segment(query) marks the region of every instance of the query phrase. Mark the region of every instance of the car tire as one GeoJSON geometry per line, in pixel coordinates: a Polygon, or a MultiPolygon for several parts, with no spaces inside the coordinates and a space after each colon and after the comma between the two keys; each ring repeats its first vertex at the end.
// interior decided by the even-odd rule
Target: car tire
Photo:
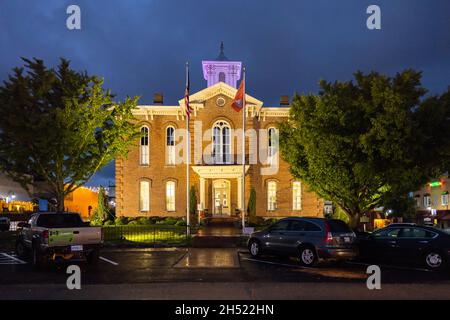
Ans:
{"type": "Polygon", "coordinates": [[[446,265],[446,261],[444,256],[441,252],[437,251],[428,251],[424,256],[424,263],[427,268],[431,270],[434,270],[439,271],[444,269],[446,265]]]}
{"type": "Polygon", "coordinates": [[[259,241],[257,240],[251,240],[249,243],[248,248],[250,253],[252,257],[256,258],[260,256],[261,254],[261,246],[259,241]]]}
{"type": "Polygon", "coordinates": [[[15,249],[16,254],[19,258],[23,258],[26,257],[28,255],[28,251],[25,246],[23,242],[24,241],[19,240],[16,242],[15,249]]]}
{"type": "Polygon", "coordinates": [[[47,262],[46,257],[42,256],[37,247],[33,247],[32,251],[31,260],[31,261],[33,268],[38,269],[43,269],[47,266],[47,262]]]}
{"type": "Polygon", "coordinates": [[[99,250],[97,249],[95,249],[87,255],[87,260],[88,264],[92,265],[96,265],[98,263],[100,256],[99,250]]]}
{"type": "Polygon", "coordinates": [[[299,255],[300,263],[302,266],[309,267],[313,267],[317,262],[318,258],[315,250],[314,247],[310,246],[303,246],[299,248],[299,255]]]}

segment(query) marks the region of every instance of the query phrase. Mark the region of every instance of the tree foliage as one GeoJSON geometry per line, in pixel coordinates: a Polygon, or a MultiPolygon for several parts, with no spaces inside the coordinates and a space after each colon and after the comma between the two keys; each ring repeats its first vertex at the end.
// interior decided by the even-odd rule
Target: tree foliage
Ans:
{"type": "Polygon", "coordinates": [[[250,192],[247,209],[249,220],[250,223],[256,223],[256,190],[252,187],[250,191],[250,192]]]}
{"type": "Polygon", "coordinates": [[[421,187],[429,177],[439,175],[448,168],[450,136],[450,96],[448,92],[440,96],[431,96],[425,97],[426,91],[421,85],[421,73],[411,70],[407,70],[392,77],[385,76],[374,72],[367,74],[360,72],[355,73],[355,81],[333,82],[320,81],[321,90],[318,95],[296,95],[293,100],[289,120],[280,125],[280,147],[283,158],[289,163],[292,174],[307,183],[311,189],[324,198],[332,201],[343,209],[350,217],[352,226],[355,227],[361,215],[421,187]]]}
{"type": "Polygon", "coordinates": [[[97,209],[96,207],[93,217],[92,221],[93,220],[95,224],[100,225],[104,222],[110,218],[110,210],[108,201],[108,197],[104,188],[101,186],[98,193],[98,198],[97,209]]]}
{"type": "Polygon", "coordinates": [[[78,72],[71,69],[69,61],[62,59],[55,69],[48,69],[42,60],[33,60],[23,59],[25,63],[24,68],[16,68],[0,88],[0,109],[2,113],[0,120],[0,166],[11,178],[19,183],[27,190],[38,189],[58,202],[58,211],[64,211],[64,197],[87,182],[95,172],[118,156],[127,154],[128,146],[139,134],[133,122],[132,110],[136,105],[138,97],[128,97],[122,102],[115,102],[111,92],[102,88],[103,80],[96,76],[91,76],[84,72],[78,72]]]}

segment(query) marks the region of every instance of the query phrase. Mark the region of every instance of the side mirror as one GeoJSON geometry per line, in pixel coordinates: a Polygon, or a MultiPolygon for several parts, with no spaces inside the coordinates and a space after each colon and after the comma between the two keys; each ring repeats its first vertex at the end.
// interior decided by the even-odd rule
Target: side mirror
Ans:
{"type": "Polygon", "coordinates": [[[28,223],[24,222],[19,222],[17,226],[19,228],[28,228],[30,225],[28,223]]]}

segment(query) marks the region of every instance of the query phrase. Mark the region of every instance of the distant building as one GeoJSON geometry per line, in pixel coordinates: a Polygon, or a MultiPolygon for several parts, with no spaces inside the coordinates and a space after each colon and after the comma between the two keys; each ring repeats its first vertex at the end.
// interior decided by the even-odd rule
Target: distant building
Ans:
{"type": "Polygon", "coordinates": [[[440,178],[432,180],[420,190],[412,194],[416,202],[417,214],[418,223],[424,223],[433,224],[443,228],[450,228],[450,181],[448,173],[440,178]]]}
{"type": "Polygon", "coordinates": [[[74,212],[80,213],[83,219],[88,220],[91,218],[94,212],[98,205],[98,190],[90,188],[84,187],[80,187],[66,197],[64,203],[65,211],[74,212]]]}

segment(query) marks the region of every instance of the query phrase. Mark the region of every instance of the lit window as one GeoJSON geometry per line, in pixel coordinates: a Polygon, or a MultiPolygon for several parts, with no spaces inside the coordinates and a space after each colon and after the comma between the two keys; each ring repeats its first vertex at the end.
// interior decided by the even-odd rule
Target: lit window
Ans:
{"type": "Polygon", "coordinates": [[[425,195],[423,198],[423,201],[424,207],[429,208],[427,207],[431,207],[431,197],[429,195],[425,195]]]}
{"type": "Polygon", "coordinates": [[[277,139],[276,134],[276,129],[274,128],[269,128],[268,131],[268,164],[273,166],[276,154],[276,144],[277,146],[276,139],[277,139]]]}
{"type": "Polygon", "coordinates": [[[277,194],[276,196],[277,190],[277,183],[274,181],[269,181],[267,185],[267,198],[268,202],[267,207],[269,211],[271,211],[276,210],[277,204],[277,194]]]}
{"type": "Polygon", "coordinates": [[[143,211],[148,212],[150,208],[150,185],[149,181],[141,181],[140,184],[140,211],[143,211]]]}
{"type": "Polygon", "coordinates": [[[212,155],[215,164],[227,164],[231,163],[231,146],[230,127],[227,122],[223,121],[219,121],[214,124],[213,129],[213,146],[212,155]]]}
{"type": "Polygon", "coordinates": [[[167,127],[166,132],[166,140],[167,164],[171,165],[175,165],[175,131],[174,127],[169,126],[171,127],[167,127]]]}
{"type": "Polygon", "coordinates": [[[144,126],[141,129],[140,149],[140,164],[143,165],[148,165],[149,163],[149,131],[148,127],[144,126]]]}
{"type": "Polygon", "coordinates": [[[447,206],[449,203],[449,194],[447,193],[445,194],[444,194],[440,197],[442,198],[441,201],[443,206],[447,206]]]}
{"type": "Polygon", "coordinates": [[[219,82],[225,82],[226,78],[225,74],[224,72],[220,72],[219,75],[219,82]]]}
{"type": "Polygon", "coordinates": [[[301,210],[301,182],[297,181],[293,182],[292,190],[293,194],[293,210],[301,210]]]}
{"type": "Polygon", "coordinates": [[[173,181],[167,181],[166,184],[166,210],[169,211],[175,211],[175,182],[173,181]]]}

